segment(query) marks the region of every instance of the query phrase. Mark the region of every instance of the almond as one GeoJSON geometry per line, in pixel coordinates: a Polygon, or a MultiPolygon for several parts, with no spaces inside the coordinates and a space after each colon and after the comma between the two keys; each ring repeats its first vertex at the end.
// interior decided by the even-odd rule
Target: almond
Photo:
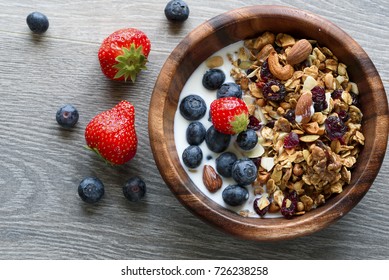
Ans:
{"type": "Polygon", "coordinates": [[[305,39],[301,39],[303,40],[299,40],[296,44],[294,44],[287,54],[287,56],[286,60],[288,64],[294,65],[302,62],[308,58],[312,51],[312,47],[311,43],[307,40],[305,39]]]}
{"type": "Polygon", "coordinates": [[[204,165],[203,173],[203,177],[202,177],[204,185],[205,185],[208,190],[212,193],[216,192],[217,190],[221,188],[222,184],[222,178],[216,172],[212,166],[208,165],[204,165]]]}
{"type": "Polygon", "coordinates": [[[296,105],[295,112],[296,120],[298,123],[302,123],[305,124],[309,122],[314,112],[313,108],[312,93],[308,91],[302,94],[298,100],[296,105]]]}

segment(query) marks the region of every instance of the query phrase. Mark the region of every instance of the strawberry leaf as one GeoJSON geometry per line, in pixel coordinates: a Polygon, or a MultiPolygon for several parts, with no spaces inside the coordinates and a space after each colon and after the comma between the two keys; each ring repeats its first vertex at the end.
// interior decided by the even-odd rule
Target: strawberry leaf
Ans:
{"type": "Polygon", "coordinates": [[[238,134],[241,132],[246,130],[249,123],[249,119],[247,114],[246,113],[242,113],[240,114],[235,116],[233,120],[231,120],[230,124],[234,133],[234,134],[238,134]]]}
{"type": "Polygon", "coordinates": [[[142,70],[147,69],[145,65],[146,65],[147,59],[144,55],[142,45],[136,48],[134,43],[132,43],[129,49],[125,47],[122,47],[123,54],[116,57],[115,59],[118,63],[113,66],[115,68],[119,70],[114,77],[114,79],[119,79],[117,78],[124,77],[125,82],[129,77],[133,83],[135,82],[137,74],[142,70]]]}

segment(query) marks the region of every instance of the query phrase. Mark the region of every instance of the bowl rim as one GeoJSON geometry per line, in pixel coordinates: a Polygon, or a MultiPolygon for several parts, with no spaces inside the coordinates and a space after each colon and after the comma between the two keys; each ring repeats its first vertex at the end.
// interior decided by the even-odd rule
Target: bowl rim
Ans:
{"type": "MultiPolygon", "coordinates": [[[[365,195],[378,173],[385,155],[386,147],[388,141],[389,117],[386,94],[382,82],[374,65],[364,50],[344,31],[328,20],[310,12],[290,7],[271,5],[256,5],[234,9],[221,14],[201,24],[191,31],[175,48],[165,62],[156,81],[150,102],[149,113],[149,136],[154,159],[163,179],[177,199],[189,210],[204,221],[225,232],[241,238],[260,241],[273,241],[289,239],[307,235],[323,229],[336,221],[350,211],[365,195]],[[180,163],[174,143],[168,142],[164,131],[166,127],[173,128],[164,117],[164,109],[172,102],[177,109],[177,100],[171,97],[169,93],[173,77],[190,48],[191,44],[198,44],[207,38],[212,30],[217,31],[224,30],[226,26],[258,17],[275,16],[292,19],[297,19],[317,26],[319,32],[329,30],[335,30],[336,34],[354,43],[352,50],[363,56],[364,64],[360,67],[369,67],[371,75],[379,78],[371,86],[386,102],[386,108],[376,113],[380,120],[375,128],[383,131],[378,135],[381,144],[376,147],[370,154],[368,164],[373,163],[377,166],[376,170],[360,174],[354,185],[359,184],[358,196],[347,197],[352,188],[345,188],[342,194],[331,198],[331,202],[320,207],[321,211],[311,211],[301,216],[291,219],[260,219],[246,218],[232,212],[217,204],[201,193],[191,181],[180,163]],[[325,26],[326,30],[320,29],[321,26],[325,26]],[[164,172],[167,168],[171,172],[164,172]]],[[[196,66],[190,74],[197,68],[196,66]]]]}

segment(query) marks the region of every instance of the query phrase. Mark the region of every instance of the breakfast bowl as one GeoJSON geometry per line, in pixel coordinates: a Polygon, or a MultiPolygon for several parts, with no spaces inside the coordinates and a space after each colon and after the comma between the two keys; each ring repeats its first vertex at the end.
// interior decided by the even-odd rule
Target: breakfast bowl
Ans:
{"type": "MultiPolygon", "coordinates": [[[[273,241],[290,239],[314,233],[330,225],[349,212],[363,197],[372,185],[378,173],[385,154],[388,138],[389,118],[387,97],[380,77],[374,65],[363,49],[346,33],[328,20],[306,11],[282,6],[259,6],[241,8],[224,13],[205,22],[193,30],[180,42],[167,59],[157,79],[151,99],[149,111],[149,136],[154,159],[162,177],[172,192],[185,207],[201,219],[222,231],[244,239],[263,241],[273,241]],[[268,217],[244,215],[242,211],[235,211],[212,198],[209,194],[190,174],[201,174],[202,169],[194,171],[183,164],[181,151],[176,138],[179,132],[184,139],[186,127],[178,127],[176,118],[185,85],[197,68],[220,50],[235,43],[251,39],[251,42],[266,32],[277,34],[287,34],[296,38],[306,38],[314,45],[324,46],[334,57],[336,61],[347,67],[347,77],[353,84],[346,90],[358,92],[358,107],[363,115],[360,122],[361,131],[359,133],[364,145],[357,149],[358,157],[349,166],[351,170],[341,171],[348,176],[348,180],[341,190],[334,190],[332,195],[326,196],[325,203],[301,214],[288,217],[281,216],[268,217]]],[[[206,157],[204,153],[203,164],[216,155],[206,157]]],[[[309,178],[305,176],[303,184],[309,184],[309,178]]],[[[332,94],[326,94],[328,101],[332,94]]],[[[208,114],[203,117],[208,122],[208,114]]]]}

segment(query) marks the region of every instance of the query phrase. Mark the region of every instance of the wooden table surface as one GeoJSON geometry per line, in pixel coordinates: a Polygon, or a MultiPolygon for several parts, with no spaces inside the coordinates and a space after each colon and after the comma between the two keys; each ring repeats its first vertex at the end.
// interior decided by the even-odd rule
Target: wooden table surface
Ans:
{"type": "Polygon", "coordinates": [[[380,74],[386,89],[389,94],[389,6],[385,0],[331,1],[308,1],[290,0],[278,1],[232,0],[220,2],[209,0],[186,1],[190,7],[190,18],[182,24],[171,24],[164,16],[165,0],[138,1],[100,0],[67,1],[21,0],[17,1],[3,0],[0,6],[0,259],[389,259],[389,192],[388,183],[389,157],[387,153],[379,174],[369,192],[353,210],[333,225],[312,235],[292,240],[275,243],[260,243],[242,240],[223,233],[200,220],[185,209],[172,194],[162,179],[155,165],[149,143],[147,123],[149,102],[156,78],[168,55],[188,32],[205,21],[223,12],[239,7],[257,4],[274,4],[291,6],[316,13],[333,22],[352,36],[367,52],[380,74]],[[136,124],[139,140],[138,153],[132,161],[121,167],[109,167],[84,147],[84,127],[94,115],[113,106],[124,98],[133,103],[136,109],[136,124]],[[147,71],[142,72],[135,84],[111,82],[101,73],[97,57],[98,46],[108,34],[122,27],[134,27],[143,30],[150,38],[152,45],[147,71]],[[87,205],[77,196],[77,186],[85,176],[99,176],[106,186],[106,196],[96,205],[87,205]],[[131,204],[123,197],[121,188],[125,181],[134,174],[143,177],[147,185],[147,195],[141,203],[131,204]],[[55,113],[60,106],[70,102],[78,108],[81,117],[77,126],[73,131],[61,130],[55,120],[55,113]],[[49,16],[50,29],[42,36],[32,35],[26,24],[26,16],[33,11],[39,11],[49,16]]]}

